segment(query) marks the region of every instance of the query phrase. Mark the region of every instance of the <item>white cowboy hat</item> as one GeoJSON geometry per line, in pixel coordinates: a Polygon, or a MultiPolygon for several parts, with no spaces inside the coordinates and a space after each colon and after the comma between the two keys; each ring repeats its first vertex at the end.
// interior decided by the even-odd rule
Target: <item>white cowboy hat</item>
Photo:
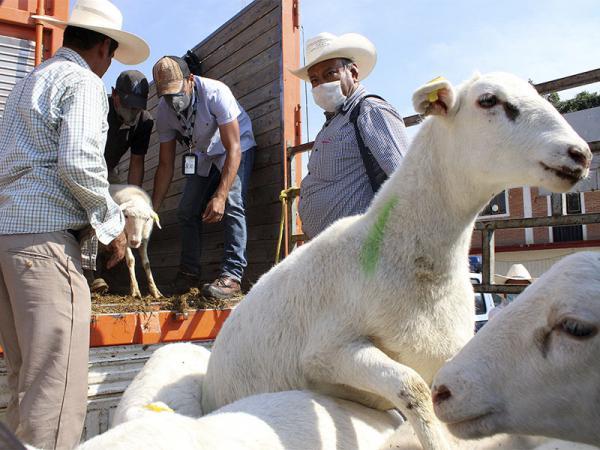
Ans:
{"type": "Polygon", "coordinates": [[[359,70],[359,79],[363,79],[367,77],[373,69],[377,59],[377,55],[375,47],[372,42],[362,35],[355,33],[349,33],[338,36],[330,33],[324,32],[308,40],[305,47],[305,53],[306,65],[294,70],[290,69],[290,72],[296,76],[306,81],[310,81],[308,74],[308,69],[312,66],[320,62],[331,59],[340,58],[345,58],[349,59],[356,64],[359,70]]]}
{"type": "Polygon", "coordinates": [[[494,282],[497,284],[503,284],[510,280],[523,280],[531,282],[535,280],[530,274],[523,264],[513,264],[509,269],[506,276],[495,274],[494,277],[494,282]]]}
{"type": "Polygon", "coordinates": [[[150,52],[148,44],[140,37],[122,30],[123,17],[119,9],[108,0],[79,0],[75,5],[69,20],[65,22],[49,16],[32,15],[32,18],[46,24],[63,28],[67,26],[74,26],[98,32],[117,41],[119,45],[113,58],[124,64],[133,65],[141,63],[147,59],[150,52]]]}

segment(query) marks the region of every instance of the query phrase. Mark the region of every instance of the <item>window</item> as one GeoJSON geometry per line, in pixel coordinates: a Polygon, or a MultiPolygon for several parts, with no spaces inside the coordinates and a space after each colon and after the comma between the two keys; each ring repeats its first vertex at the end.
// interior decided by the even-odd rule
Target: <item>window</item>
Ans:
{"type": "Polygon", "coordinates": [[[487,216],[495,216],[508,215],[508,210],[507,206],[508,204],[507,191],[504,191],[494,197],[484,209],[480,212],[480,217],[487,216]]]}
{"type": "MultiPolygon", "coordinates": [[[[552,232],[554,242],[566,242],[583,240],[583,230],[582,225],[573,225],[571,226],[565,226],[553,227],[552,232]]],[[[573,214],[581,214],[582,210],[581,197],[580,193],[568,193],[563,196],[561,194],[557,194],[556,198],[560,198],[563,203],[564,208],[563,210],[566,215],[573,214]]]]}

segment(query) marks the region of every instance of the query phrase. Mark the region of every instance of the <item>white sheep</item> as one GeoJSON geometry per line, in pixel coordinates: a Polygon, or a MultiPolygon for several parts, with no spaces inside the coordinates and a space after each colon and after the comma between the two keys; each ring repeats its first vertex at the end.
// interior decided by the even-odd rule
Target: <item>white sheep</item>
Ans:
{"type": "Polygon", "coordinates": [[[600,252],[582,252],[565,257],[529,287],[513,302],[484,327],[435,377],[434,390],[435,411],[439,418],[448,424],[453,433],[466,439],[500,433],[521,433],[542,435],[600,446],[600,252]]]}
{"type": "Polygon", "coordinates": [[[139,248],[140,255],[151,295],[155,298],[163,297],[154,281],[147,253],[149,239],[154,223],[161,228],[157,213],[153,210],[151,199],[147,193],[137,186],[113,184],[109,188],[109,192],[122,211],[125,217],[125,232],[128,242],[128,246],[125,257],[130,277],[130,294],[135,297],[141,297],[141,295],[135,273],[135,259],[130,248],[139,248]]]}
{"type": "Polygon", "coordinates": [[[203,412],[209,412],[248,395],[294,389],[313,389],[380,409],[399,408],[411,422],[426,450],[446,447],[433,411],[429,386],[436,371],[472,337],[474,318],[473,295],[467,264],[473,224],[478,213],[494,195],[509,186],[538,185],[553,191],[566,191],[587,175],[592,155],[588,147],[560,115],[530,84],[506,73],[474,77],[455,90],[447,80],[436,80],[419,89],[412,98],[418,111],[437,115],[424,122],[400,168],[383,185],[366,214],[341,219],[262,276],[225,323],[214,344],[202,388],[203,412]]]}
{"type": "Polygon", "coordinates": [[[210,354],[209,350],[199,345],[188,343],[175,343],[162,346],[155,351],[127,388],[120,400],[112,420],[113,427],[119,424],[136,418],[154,414],[153,410],[147,406],[160,402],[182,415],[196,418],[202,415],[200,399],[200,392],[202,380],[205,374],[210,354]]]}
{"type": "Polygon", "coordinates": [[[342,450],[372,450],[380,448],[402,422],[400,415],[374,410],[351,402],[302,391],[288,391],[245,398],[199,419],[195,419],[172,412],[157,412],[123,423],[80,445],[76,450],[174,450],[342,450]]]}

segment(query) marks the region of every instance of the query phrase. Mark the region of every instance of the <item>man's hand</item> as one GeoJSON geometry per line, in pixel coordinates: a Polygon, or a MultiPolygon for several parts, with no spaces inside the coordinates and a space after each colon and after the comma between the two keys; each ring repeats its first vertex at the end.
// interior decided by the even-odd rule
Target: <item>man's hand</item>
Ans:
{"type": "Polygon", "coordinates": [[[224,213],[226,198],[221,196],[214,195],[207,205],[202,217],[203,222],[208,223],[216,223],[222,220],[224,213]]]}
{"type": "Polygon", "coordinates": [[[107,263],[107,269],[111,269],[113,267],[124,258],[127,245],[127,239],[124,232],[121,232],[107,247],[108,251],[111,255],[107,263]]]}

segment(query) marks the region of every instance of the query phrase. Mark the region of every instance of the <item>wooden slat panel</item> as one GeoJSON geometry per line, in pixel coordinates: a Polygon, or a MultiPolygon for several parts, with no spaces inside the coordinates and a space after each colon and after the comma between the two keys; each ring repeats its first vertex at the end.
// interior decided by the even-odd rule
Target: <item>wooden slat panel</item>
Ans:
{"type": "Polygon", "coordinates": [[[244,51],[251,55],[258,53],[244,48],[247,44],[260,38],[274,29],[280,30],[279,9],[275,8],[267,14],[260,18],[249,27],[242,31],[230,40],[219,47],[213,52],[203,58],[202,65],[202,73],[210,77],[208,74],[211,69],[230,58],[238,51],[244,51]]]}
{"type": "Polygon", "coordinates": [[[192,50],[203,57],[205,57],[214,52],[222,45],[233,38],[243,30],[251,26],[262,17],[275,9],[280,9],[280,0],[258,0],[251,4],[219,28],[203,41],[195,46],[192,50]]]}
{"type": "Polygon", "coordinates": [[[202,72],[207,78],[221,77],[232,71],[247,62],[254,61],[257,55],[263,54],[263,52],[279,43],[280,28],[276,26],[267,31],[257,38],[249,42],[243,47],[210,69],[202,72]]]}

